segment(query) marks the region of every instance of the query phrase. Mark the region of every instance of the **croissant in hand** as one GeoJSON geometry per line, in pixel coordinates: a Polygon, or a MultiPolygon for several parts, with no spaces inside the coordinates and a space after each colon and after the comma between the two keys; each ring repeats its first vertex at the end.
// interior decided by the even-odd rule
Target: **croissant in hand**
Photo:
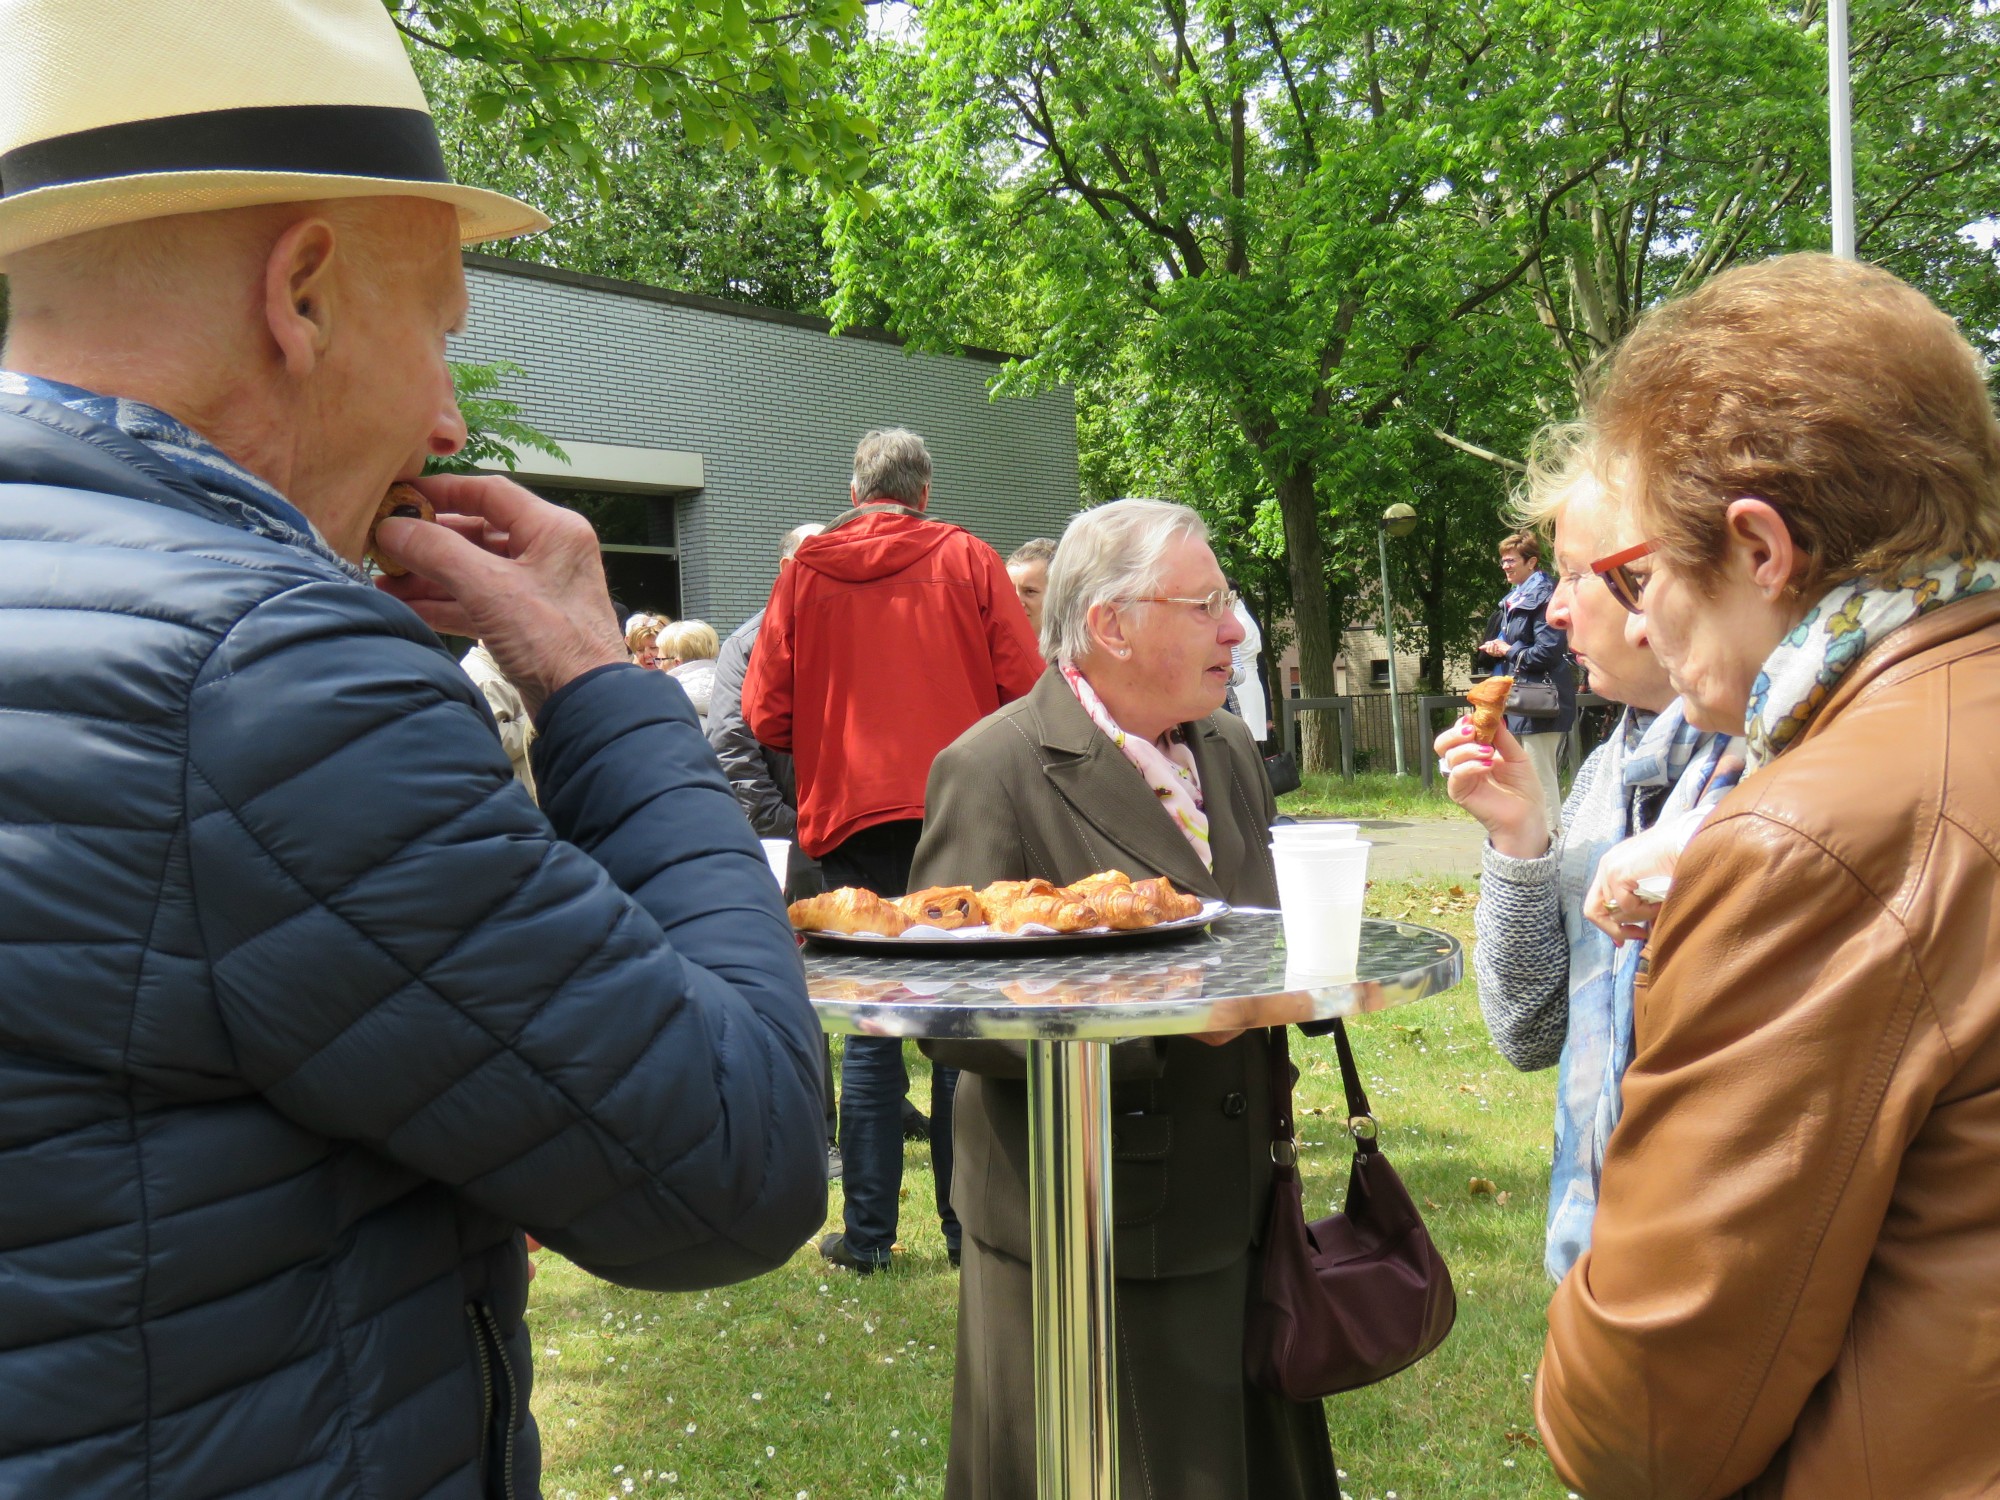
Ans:
{"type": "Polygon", "coordinates": [[[1472,705],[1472,733],[1476,742],[1483,745],[1493,745],[1504,722],[1505,708],[1514,683],[1512,676],[1494,676],[1472,686],[1465,695],[1472,705]]]}
{"type": "Polygon", "coordinates": [[[914,925],[910,917],[894,904],[865,889],[846,887],[792,903],[787,911],[794,929],[843,933],[867,933],[893,937],[901,935],[914,925]]]}

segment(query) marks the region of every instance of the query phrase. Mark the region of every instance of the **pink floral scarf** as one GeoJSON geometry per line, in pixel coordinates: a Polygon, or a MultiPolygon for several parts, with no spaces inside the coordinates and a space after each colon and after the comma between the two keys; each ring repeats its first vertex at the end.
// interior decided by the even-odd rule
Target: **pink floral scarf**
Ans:
{"type": "Polygon", "coordinates": [[[1115,744],[1160,800],[1162,805],[1208,870],[1213,869],[1208,820],[1204,812],[1199,777],[1190,749],[1172,731],[1164,745],[1143,741],[1128,733],[1115,722],[1089,683],[1072,665],[1063,664],[1061,673],[1093,724],[1115,744]]]}

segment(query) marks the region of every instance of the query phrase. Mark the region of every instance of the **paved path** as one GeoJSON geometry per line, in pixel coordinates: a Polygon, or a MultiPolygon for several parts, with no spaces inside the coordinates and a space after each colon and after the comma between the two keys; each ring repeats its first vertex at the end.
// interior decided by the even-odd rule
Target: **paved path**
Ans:
{"type": "Polygon", "coordinates": [[[1361,837],[1373,843],[1368,872],[1371,879],[1399,879],[1446,876],[1467,879],[1478,876],[1485,835],[1480,825],[1467,814],[1437,818],[1360,821],[1361,837]]]}

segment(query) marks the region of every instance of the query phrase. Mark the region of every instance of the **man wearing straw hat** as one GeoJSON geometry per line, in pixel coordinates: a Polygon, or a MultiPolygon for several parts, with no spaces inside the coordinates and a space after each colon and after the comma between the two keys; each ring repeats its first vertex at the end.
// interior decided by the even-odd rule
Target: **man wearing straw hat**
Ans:
{"type": "Polygon", "coordinates": [[[448,181],[423,98],[381,0],[0,0],[0,268],[9,273],[13,324],[0,367],[0,1496],[465,1499],[538,1495],[539,1448],[530,1414],[524,1229],[595,1273],[637,1288],[701,1287],[781,1264],[824,1216],[817,1036],[778,892],[683,695],[626,659],[588,525],[501,479],[423,479],[439,521],[386,521],[375,545],[408,575],[379,590],[359,566],[384,491],[465,441],[443,352],[466,307],[458,244],[542,227],[533,209],[448,181]],[[538,717],[542,813],[515,781],[483,701],[428,627],[483,639],[538,717]]]}

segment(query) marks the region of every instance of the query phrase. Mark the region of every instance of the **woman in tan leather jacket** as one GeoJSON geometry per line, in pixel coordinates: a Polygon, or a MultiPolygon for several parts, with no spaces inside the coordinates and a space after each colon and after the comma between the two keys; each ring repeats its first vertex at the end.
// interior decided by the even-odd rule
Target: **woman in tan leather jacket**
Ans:
{"type": "Polygon", "coordinates": [[[1973,1497],[2000,1493],[2000,696],[2000,433],[1976,355],[1945,316],[1888,272],[1822,256],[1795,256],[1734,270],[1647,316],[1613,357],[1588,412],[1610,482],[1647,540],[1593,566],[1643,623],[1696,725],[1748,735],[1750,771],[1686,849],[1652,935],[1635,1002],[1636,1056],[1624,1082],[1625,1113],[1609,1141],[1592,1246],[1557,1289],[1536,1397],[1540,1426],[1555,1467],[1590,1500],[1630,1497],[1973,1497]]]}

